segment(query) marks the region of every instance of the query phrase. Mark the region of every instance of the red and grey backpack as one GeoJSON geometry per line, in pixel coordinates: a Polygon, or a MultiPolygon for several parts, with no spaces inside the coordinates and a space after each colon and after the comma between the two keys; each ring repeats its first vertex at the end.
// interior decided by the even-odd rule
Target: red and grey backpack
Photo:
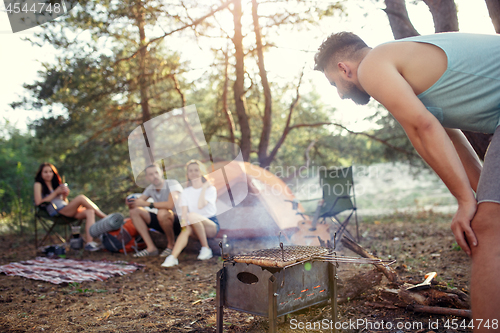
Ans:
{"type": "Polygon", "coordinates": [[[124,224],[117,230],[112,231],[102,234],[102,243],[106,250],[114,253],[119,252],[126,254],[133,251],[137,252],[146,247],[146,245],[140,236],[132,222],[131,218],[126,218],[124,224]]]}

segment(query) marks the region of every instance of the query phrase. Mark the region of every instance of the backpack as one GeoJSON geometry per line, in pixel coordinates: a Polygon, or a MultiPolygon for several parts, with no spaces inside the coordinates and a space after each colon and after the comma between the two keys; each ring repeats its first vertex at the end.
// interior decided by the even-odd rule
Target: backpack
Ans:
{"type": "Polygon", "coordinates": [[[147,246],[143,241],[132,222],[131,218],[126,218],[124,224],[117,230],[112,231],[102,234],[102,243],[106,250],[114,253],[119,252],[126,254],[134,249],[136,253],[147,246]]]}

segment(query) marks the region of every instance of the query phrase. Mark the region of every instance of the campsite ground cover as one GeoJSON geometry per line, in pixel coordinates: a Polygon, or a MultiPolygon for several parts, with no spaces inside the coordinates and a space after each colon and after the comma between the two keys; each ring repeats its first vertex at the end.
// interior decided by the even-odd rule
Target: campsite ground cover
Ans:
{"type": "MultiPolygon", "coordinates": [[[[191,250],[181,256],[179,266],[168,269],[160,268],[162,259],[158,257],[134,259],[121,254],[70,252],[67,257],[95,260],[128,260],[143,264],[145,268],[131,274],[112,278],[103,282],[88,282],[63,286],[17,277],[0,276],[0,332],[215,332],[215,275],[222,266],[219,256],[204,262],[196,260],[196,245],[191,250]]],[[[393,258],[398,261],[393,265],[401,278],[411,283],[421,283],[426,272],[433,271],[438,273],[437,282],[441,285],[468,293],[469,259],[455,244],[449,226],[451,215],[438,214],[431,211],[416,213],[364,218],[360,227],[363,238],[361,244],[381,258],[393,258]]],[[[405,325],[399,332],[470,332],[468,328],[460,327],[456,330],[444,327],[447,320],[458,319],[459,324],[464,318],[414,313],[400,307],[374,306],[380,299],[380,289],[388,288],[388,282],[384,277],[381,283],[360,296],[339,306],[340,322],[362,320],[405,325]],[[430,328],[429,322],[438,323],[438,327],[430,328]]],[[[32,240],[28,237],[21,239],[14,235],[2,235],[0,241],[0,264],[35,258],[35,250],[32,240]]],[[[225,332],[266,332],[268,327],[267,319],[247,314],[225,309],[224,324],[225,332]]],[[[307,332],[298,328],[298,323],[318,322],[325,318],[329,320],[330,305],[315,307],[287,316],[286,321],[279,324],[278,332],[307,332]]],[[[349,289],[343,282],[353,275],[370,271],[371,267],[364,265],[350,265],[342,264],[339,271],[340,284],[349,289]]],[[[350,328],[343,332],[390,332],[399,330],[350,328]]],[[[240,249],[252,249],[259,246],[257,241],[243,241],[235,245],[240,249]]],[[[349,250],[341,250],[340,254],[353,255],[349,250]]]]}

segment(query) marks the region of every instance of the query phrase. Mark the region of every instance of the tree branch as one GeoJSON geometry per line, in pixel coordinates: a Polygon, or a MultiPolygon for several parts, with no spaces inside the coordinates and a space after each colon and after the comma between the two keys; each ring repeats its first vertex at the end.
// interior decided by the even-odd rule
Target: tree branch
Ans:
{"type": "Polygon", "coordinates": [[[305,65],[304,65],[300,76],[298,84],[296,88],[296,96],[290,105],[289,112],[284,130],[282,135],[273,149],[266,160],[267,165],[269,165],[276,155],[278,151],[284,142],[288,134],[292,127],[290,127],[291,120],[293,112],[300,98],[300,94],[299,91],[304,73],[305,65]]]}
{"type": "Polygon", "coordinates": [[[299,124],[291,126],[289,129],[290,130],[303,127],[317,127],[327,125],[333,125],[341,128],[351,134],[365,136],[373,140],[381,143],[395,150],[410,156],[418,156],[413,152],[411,152],[399,147],[395,146],[391,144],[385,140],[381,139],[369,134],[362,132],[356,132],[351,130],[340,124],[331,122],[319,122],[321,123],[305,124],[299,124]]]}
{"type": "Polygon", "coordinates": [[[236,0],[229,0],[207,14],[201,17],[189,24],[187,24],[181,27],[165,33],[161,36],[152,39],[140,47],[138,50],[128,57],[117,60],[114,64],[115,65],[123,61],[129,60],[134,58],[140,52],[151,44],[158,41],[162,40],[166,37],[175,33],[183,30],[197,25],[204,21],[207,18],[224,9],[236,0]]]}
{"type": "Polygon", "coordinates": [[[207,158],[207,154],[206,153],[201,147],[196,137],[193,132],[193,130],[189,122],[188,121],[187,116],[185,112],[186,103],[186,99],[185,96],[181,90],[179,82],[176,76],[172,75],[173,80],[175,85],[175,89],[179,94],[181,98],[182,110],[182,118],[191,139],[192,139],[201,155],[205,158],[207,158]]]}

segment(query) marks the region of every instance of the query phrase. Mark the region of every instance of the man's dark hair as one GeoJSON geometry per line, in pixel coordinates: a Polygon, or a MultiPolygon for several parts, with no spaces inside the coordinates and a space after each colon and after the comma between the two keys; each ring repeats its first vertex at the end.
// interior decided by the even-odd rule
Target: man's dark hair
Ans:
{"type": "Polygon", "coordinates": [[[332,34],[322,43],[314,57],[315,61],[315,65],[314,69],[323,72],[328,65],[331,59],[335,56],[335,59],[337,59],[351,56],[359,50],[367,46],[367,44],[358,36],[350,32],[338,32],[340,33],[332,34]]]}
{"type": "Polygon", "coordinates": [[[150,168],[158,168],[161,172],[162,168],[161,166],[160,163],[156,162],[155,162],[154,163],[149,165],[144,169],[146,170],[150,168]]]}

